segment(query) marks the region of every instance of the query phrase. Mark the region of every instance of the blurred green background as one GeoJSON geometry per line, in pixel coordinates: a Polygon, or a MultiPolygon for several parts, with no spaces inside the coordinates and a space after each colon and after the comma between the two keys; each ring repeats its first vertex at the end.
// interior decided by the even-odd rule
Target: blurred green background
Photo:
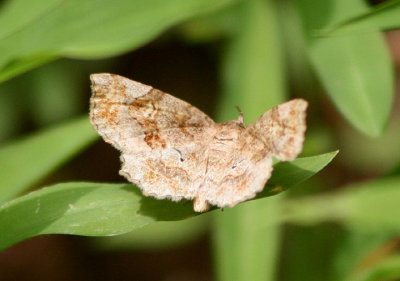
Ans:
{"type": "Polygon", "coordinates": [[[399,107],[400,21],[400,1],[328,0],[67,0],[7,0],[0,3],[0,204],[0,280],[281,280],[286,281],[309,280],[400,280],[399,232],[400,228],[400,115],[399,107]],[[119,152],[101,140],[88,123],[88,108],[90,95],[89,74],[101,72],[116,73],[158,88],[192,104],[220,122],[237,119],[236,104],[242,109],[246,123],[250,124],[270,108],[293,97],[301,97],[309,101],[307,136],[302,157],[291,164],[278,163],[270,183],[257,199],[239,205],[232,209],[216,210],[196,216],[191,210],[191,202],[172,203],[145,198],[119,175],[119,152]],[[277,195],[275,190],[289,189],[277,195]],[[47,234],[71,234],[97,237],[47,234]]]}

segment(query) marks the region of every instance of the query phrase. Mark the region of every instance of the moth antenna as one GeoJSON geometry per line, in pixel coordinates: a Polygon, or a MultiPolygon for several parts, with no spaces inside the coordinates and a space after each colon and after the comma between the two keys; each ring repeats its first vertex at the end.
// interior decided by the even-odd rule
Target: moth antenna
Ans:
{"type": "MultiPolygon", "coordinates": [[[[237,105],[238,119],[223,123],[217,124],[206,114],[190,104],[154,88],[118,75],[107,73],[99,73],[90,75],[92,86],[92,96],[90,102],[90,120],[94,128],[106,141],[121,151],[122,166],[119,173],[140,188],[144,196],[151,196],[157,199],[169,199],[173,201],[194,199],[193,208],[195,212],[207,212],[212,205],[223,208],[232,207],[243,201],[252,199],[263,189],[272,172],[273,157],[281,161],[290,161],[296,158],[303,148],[306,128],[306,114],[307,102],[302,99],[295,99],[277,106],[266,112],[251,125],[246,127],[242,110],[237,105]]],[[[271,192],[278,193],[283,191],[282,187],[269,184],[271,192]]],[[[184,201],[184,206],[191,201],[184,201]]]]}
{"type": "Polygon", "coordinates": [[[235,107],[238,111],[239,116],[238,117],[238,121],[243,124],[244,124],[243,112],[242,111],[239,107],[240,106],[235,105],[235,107]]]}

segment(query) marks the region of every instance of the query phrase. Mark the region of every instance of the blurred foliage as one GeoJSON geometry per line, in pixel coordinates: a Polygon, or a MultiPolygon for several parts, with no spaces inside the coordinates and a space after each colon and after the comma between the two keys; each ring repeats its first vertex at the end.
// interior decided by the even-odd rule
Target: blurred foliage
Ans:
{"type": "Polygon", "coordinates": [[[157,251],[171,249],[189,244],[203,236],[208,230],[209,215],[202,215],[182,220],[166,222],[160,222],[148,225],[135,231],[129,232],[125,234],[106,238],[100,237],[92,241],[95,249],[103,251],[114,251],[118,250],[122,251],[133,250],[142,250],[146,251],[153,250],[157,251]]]}
{"type": "MultiPolygon", "coordinates": [[[[240,2],[232,11],[236,20],[232,34],[227,40],[221,64],[221,76],[222,92],[216,118],[220,121],[236,119],[237,113],[233,108],[239,104],[245,115],[245,120],[249,125],[265,112],[265,108],[270,108],[285,100],[286,93],[285,89],[286,83],[283,69],[283,59],[276,13],[277,8],[274,1],[252,0],[240,2]]],[[[250,202],[242,206],[227,210],[223,213],[217,213],[214,219],[214,232],[215,266],[218,278],[222,280],[270,280],[274,279],[277,256],[277,249],[279,241],[279,226],[269,224],[269,221],[264,219],[266,215],[273,215],[280,196],[265,203],[261,201],[250,202]]]]}
{"type": "Polygon", "coordinates": [[[31,185],[56,168],[67,159],[71,157],[89,144],[98,137],[92,129],[86,117],[85,117],[51,129],[38,133],[31,137],[4,145],[0,150],[0,172],[4,175],[0,180],[0,202],[7,200],[30,187],[31,185]]]}
{"type": "Polygon", "coordinates": [[[296,2],[303,25],[306,40],[307,50],[311,63],[322,82],[327,89],[327,93],[344,116],[357,128],[367,135],[376,136],[381,135],[386,125],[392,104],[393,88],[393,73],[388,52],[383,37],[379,31],[372,31],[365,34],[358,33],[351,36],[323,37],[316,37],[317,31],[332,25],[336,22],[363,12],[368,9],[363,0],[343,1],[330,0],[326,1],[298,0],[296,2]]]}
{"type": "MultiPolygon", "coordinates": [[[[197,215],[192,209],[191,204],[173,202],[166,200],[157,200],[153,198],[143,196],[138,189],[134,189],[128,184],[117,184],[74,182],[58,184],[35,191],[7,202],[0,207],[0,225],[8,231],[0,237],[0,248],[5,248],[23,239],[42,234],[55,233],[72,234],[94,236],[123,234],[142,227],[153,222],[162,221],[173,221],[180,220],[197,215]]],[[[271,178],[271,184],[276,183],[259,194],[257,198],[272,196],[308,178],[322,169],[332,160],[336,153],[327,153],[329,154],[313,157],[299,158],[286,165],[275,164],[274,178],[271,178]],[[282,181],[278,181],[286,174],[297,175],[282,181]],[[274,192],[277,188],[279,192],[274,192]],[[277,187],[278,182],[281,186],[277,187]]],[[[6,187],[21,190],[21,182],[14,183],[10,182],[6,187]]],[[[28,169],[26,166],[21,166],[18,172],[22,173],[28,169]]],[[[46,174],[48,170],[42,169],[41,174],[46,174]]],[[[5,193],[6,200],[10,195],[5,193]]],[[[17,171],[10,171],[9,173],[17,173],[17,171]]]]}
{"type": "Polygon", "coordinates": [[[400,12],[400,0],[390,0],[383,3],[365,11],[365,13],[358,15],[353,18],[348,18],[341,22],[335,26],[330,30],[328,34],[333,34],[361,32],[368,32],[372,31],[381,30],[398,29],[400,25],[400,19],[398,16],[400,12]]]}
{"type": "Polygon", "coordinates": [[[99,251],[132,250],[163,251],[192,243],[206,232],[212,233],[214,270],[217,280],[400,280],[399,246],[400,180],[399,112],[395,102],[395,77],[394,66],[382,31],[400,28],[400,0],[390,0],[372,7],[362,0],[212,0],[97,0],[79,1],[10,0],[0,3],[0,201],[0,245],[3,249],[28,238],[43,234],[68,234],[94,236],[122,235],[111,238],[96,238],[91,245],[99,251]],[[92,154],[83,150],[99,137],[90,126],[87,116],[89,94],[88,75],[94,72],[116,72],[130,77],[132,72],[145,82],[164,83],[177,93],[188,92],[187,100],[202,100],[205,112],[215,112],[216,121],[237,119],[236,104],[243,110],[246,123],[250,124],[267,109],[294,96],[304,97],[310,102],[307,137],[302,157],[290,163],[275,163],[273,175],[265,189],[253,200],[222,212],[214,209],[207,214],[195,214],[190,203],[161,201],[146,197],[130,184],[103,183],[121,179],[107,176],[113,160],[118,157],[108,152],[106,146],[93,148],[92,154]],[[328,168],[320,172],[336,155],[336,148],[342,151],[328,168]],[[63,167],[74,155],[79,157],[63,167]],[[204,63],[204,69],[192,61],[204,63]],[[181,50],[189,50],[186,57],[181,50]]]}

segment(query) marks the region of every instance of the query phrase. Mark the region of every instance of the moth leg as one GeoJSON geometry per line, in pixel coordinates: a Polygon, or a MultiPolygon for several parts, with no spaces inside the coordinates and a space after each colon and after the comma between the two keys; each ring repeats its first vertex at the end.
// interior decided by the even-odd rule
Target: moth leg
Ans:
{"type": "Polygon", "coordinates": [[[193,205],[194,211],[199,212],[204,212],[208,210],[209,210],[210,206],[207,200],[202,199],[198,197],[195,197],[193,205]]]}

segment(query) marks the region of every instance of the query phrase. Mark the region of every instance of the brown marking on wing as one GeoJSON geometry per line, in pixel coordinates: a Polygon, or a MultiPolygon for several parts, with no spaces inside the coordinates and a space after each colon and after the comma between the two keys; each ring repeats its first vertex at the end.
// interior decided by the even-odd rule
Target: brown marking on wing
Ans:
{"type": "Polygon", "coordinates": [[[237,188],[236,193],[241,193],[248,188],[249,184],[249,182],[250,178],[246,176],[243,176],[238,186],[238,190],[237,188]]]}
{"type": "Polygon", "coordinates": [[[161,181],[162,177],[158,170],[159,170],[160,163],[159,162],[152,159],[148,159],[145,161],[145,165],[143,167],[146,171],[144,174],[144,181],[154,184],[161,181]]]}
{"type": "Polygon", "coordinates": [[[156,121],[151,119],[144,118],[140,118],[134,117],[134,118],[138,123],[144,130],[144,131],[153,130],[158,130],[158,125],[156,121]]]}
{"type": "Polygon", "coordinates": [[[293,160],[301,152],[305,135],[306,125],[306,115],[307,101],[300,99],[295,99],[277,106],[265,113],[255,122],[248,128],[248,132],[262,141],[265,145],[278,160],[285,161],[293,160]]]}
{"type": "Polygon", "coordinates": [[[128,105],[137,112],[135,113],[140,114],[142,112],[150,109],[151,110],[157,110],[157,106],[156,105],[158,101],[159,103],[159,94],[153,94],[155,90],[153,90],[143,97],[136,98],[133,102],[128,105]]]}
{"type": "Polygon", "coordinates": [[[111,78],[117,78],[109,80],[110,84],[99,83],[95,83],[95,77],[92,77],[92,86],[91,84],[93,94],[91,100],[91,105],[90,112],[91,122],[96,130],[104,137],[106,141],[116,145],[115,140],[117,136],[121,137],[122,131],[118,129],[120,125],[121,118],[120,115],[122,103],[121,102],[126,95],[126,87],[116,75],[110,75],[111,78]],[[110,133],[110,128],[116,128],[114,135],[110,133]]]}
{"type": "Polygon", "coordinates": [[[189,104],[153,88],[117,75],[107,74],[91,74],[92,88],[91,108],[90,117],[94,128],[109,142],[122,151],[123,166],[120,173],[139,186],[145,195],[149,195],[159,198],[169,198],[175,201],[184,198],[194,198],[197,194],[197,188],[206,169],[206,149],[204,143],[208,143],[208,137],[213,134],[202,132],[207,129],[210,133],[215,123],[206,114],[189,104]],[[176,155],[172,148],[176,150],[176,155]]]}
{"type": "Polygon", "coordinates": [[[165,148],[166,146],[166,142],[160,136],[160,131],[157,129],[153,130],[155,131],[146,131],[145,134],[144,140],[149,147],[153,149],[161,148],[165,148]]]}
{"type": "Polygon", "coordinates": [[[175,112],[174,116],[176,121],[181,125],[178,127],[184,127],[188,125],[187,122],[191,118],[187,115],[183,114],[180,112],[175,112]]]}
{"type": "Polygon", "coordinates": [[[108,102],[103,102],[101,105],[96,108],[98,109],[97,116],[102,119],[105,120],[105,124],[112,126],[117,126],[119,123],[118,119],[119,109],[115,104],[108,102]]]}
{"type": "Polygon", "coordinates": [[[168,185],[168,188],[173,189],[177,193],[183,194],[188,191],[184,190],[185,186],[180,183],[190,183],[190,178],[188,172],[183,169],[179,167],[175,166],[173,162],[169,163],[165,163],[164,161],[151,159],[147,159],[144,166],[146,170],[144,178],[144,182],[145,181],[152,184],[160,184],[163,182],[168,185]]]}
{"type": "Polygon", "coordinates": [[[181,132],[185,135],[186,138],[187,136],[189,141],[193,141],[195,138],[195,136],[191,133],[189,131],[186,127],[180,127],[181,132]]]}
{"type": "MultiPolygon", "coordinates": [[[[122,84],[119,79],[114,79],[112,85],[113,85],[112,87],[115,91],[115,93],[124,93],[126,92],[126,85],[122,84]]],[[[125,95],[127,94],[123,94],[125,95]]]]}
{"type": "Polygon", "coordinates": [[[160,181],[160,176],[152,170],[149,169],[145,175],[144,174],[144,179],[146,182],[155,183],[160,181]]]}
{"type": "Polygon", "coordinates": [[[262,151],[258,151],[258,152],[253,154],[251,158],[251,161],[255,163],[259,162],[260,161],[266,157],[269,152],[264,150],[260,150],[262,151]]]}
{"type": "Polygon", "coordinates": [[[181,168],[176,166],[173,166],[165,165],[165,174],[167,174],[169,179],[184,179],[184,181],[188,181],[189,179],[188,172],[181,168]]]}

